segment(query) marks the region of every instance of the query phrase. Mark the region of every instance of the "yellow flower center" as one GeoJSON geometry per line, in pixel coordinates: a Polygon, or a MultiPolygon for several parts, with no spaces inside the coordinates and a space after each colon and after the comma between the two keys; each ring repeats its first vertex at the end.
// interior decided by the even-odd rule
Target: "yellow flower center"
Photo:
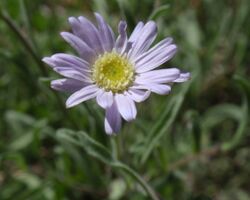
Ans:
{"type": "Polygon", "coordinates": [[[120,93],[128,89],[128,88],[132,83],[134,79],[134,69],[133,65],[129,62],[129,60],[114,52],[109,52],[111,53],[105,53],[98,58],[95,62],[93,66],[92,78],[95,83],[101,88],[102,88],[107,91],[111,91],[115,93],[120,93]]]}

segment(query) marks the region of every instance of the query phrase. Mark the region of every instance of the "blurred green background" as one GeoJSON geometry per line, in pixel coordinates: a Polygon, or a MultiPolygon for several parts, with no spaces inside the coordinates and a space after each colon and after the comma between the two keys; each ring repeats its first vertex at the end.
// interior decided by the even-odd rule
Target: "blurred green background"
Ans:
{"type": "Polygon", "coordinates": [[[62,200],[93,200],[106,199],[115,200],[122,199],[140,200],[153,198],[146,194],[145,186],[150,188],[160,199],[181,200],[250,200],[250,136],[249,109],[250,87],[250,28],[249,24],[250,12],[250,0],[189,0],[185,1],[163,0],[27,0],[0,0],[0,159],[0,200],[7,200],[62,200]],[[128,23],[128,31],[131,32],[138,21],[156,20],[159,31],[157,42],[167,36],[172,36],[180,49],[172,61],[163,66],[176,66],[192,73],[192,79],[188,82],[174,86],[171,94],[167,96],[152,95],[146,102],[138,105],[138,118],[132,123],[124,123],[121,133],[115,137],[105,136],[103,125],[103,111],[93,100],[69,110],[65,109],[64,103],[68,95],[52,91],[49,86],[49,81],[55,79],[59,76],[41,62],[41,58],[59,52],[75,53],[58,34],[62,31],[71,31],[67,20],[68,16],[78,16],[83,15],[94,21],[93,12],[100,12],[116,32],[118,21],[124,18],[128,23]]]}

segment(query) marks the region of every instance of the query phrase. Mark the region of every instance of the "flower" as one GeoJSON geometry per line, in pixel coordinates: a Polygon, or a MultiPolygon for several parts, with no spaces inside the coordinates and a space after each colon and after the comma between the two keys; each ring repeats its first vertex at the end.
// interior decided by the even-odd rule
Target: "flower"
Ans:
{"type": "Polygon", "coordinates": [[[98,26],[96,26],[87,19],[81,16],[77,18],[73,17],[69,17],[69,22],[72,28],[73,33],[66,32],[62,32],[61,35],[78,53],[79,57],[67,54],[58,53],[50,57],[43,58],[43,61],[52,67],[55,71],[66,78],[51,81],[51,87],[56,90],[69,92],[73,94],[66,100],[66,107],[70,108],[90,99],[96,98],[97,103],[106,110],[105,119],[105,130],[107,134],[118,133],[121,127],[121,117],[127,121],[135,120],[137,112],[135,104],[146,100],[152,92],[162,95],[168,94],[172,88],[168,83],[179,82],[183,82],[189,79],[191,73],[181,73],[178,68],[155,69],[173,57],[177,50],[177,46],[173,43],[173,39],[169,37],[166,38],[151,48],[150,48],[157,35],[157,25],[152,21],[145,23],[139,21],[129,38],[126,31],[127,25],[125,21],[120,21],[118,29],[119,34],[116,40],[112,30],[100,14],[95,13],[98,26]]]}

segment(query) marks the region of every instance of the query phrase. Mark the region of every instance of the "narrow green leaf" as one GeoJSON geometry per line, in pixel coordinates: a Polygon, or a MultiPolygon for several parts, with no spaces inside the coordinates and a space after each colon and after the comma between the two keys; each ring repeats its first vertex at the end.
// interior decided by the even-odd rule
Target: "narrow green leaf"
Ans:
{"type": "Polygon", "coordinates": [[[36,189],[40,187],[41,185],[41,180],[36,176],[30,173],[22,172],[20,173],[19,173],[15,175],[15,179],[17,179],[17,180],[22,182],[27,185],[28,188],[32,189],[36,189]]]}
{"type": "Polygon", "coordinates": [[[239,124],[234,136],[230,141],[223,144],[222,149],[226,151],[231,149],[238,145],[241,142],[245,135],[248,122],[248,100],[245,94],[243,97],[243,102],[240,111],[241,115],[239,119],[238,124],[239,124]]]}
{"type": "Polygon", "coordinates": [[[69,142],[74,144],[82,148],[91,156],[115,168],[117,168],[121,169],[129,175],[133,177],[145,190],[148,194],[153,200],[158,200],[158,198],[154,191],[144,180],[138,173],[125,164],[113,158],[111,153],[108,149],[85,133],[81,131],[77,132],[65,129],[59,129],[56,134],[59,141],[62,140],[65,142],[69,142]]]}
{"type": "Polygon", "coordinates": [[[80,131],[78,132],[74,132],[70,130],[64,129],[59,129],[56,134],[59,140],[65,140],[70,142],[76,145],[81,147],[90,155],[98,159],[107,164],[112,165],[113,161],[114,163],[111,152],[105,147],[104,146],[93,139],[84,132],[80,131]]]}
{"type": "Polygon", "coordinates": [[[17,151],[18,150],[20,150],[24,148],[29,147],[29,146],[33,141],[33,136],[32,132],[28,132],[26,133],[21,135],[12,142],[8,147],[9,149],[17,151]]]}
{"type": "Polygon", "coordinates": [[[162,137],[170,127],[173,123],[179,111],[184,100],[185,95],[187,92],[191,84],[191,81],[185,85],[176,97],[172,99],[172,100],[166,107],[166,109],[162,114],[158,122],[151,130],[148,135],[145,142],[144,147],[145,150],[142,155],[141,160],[141,164],[145,163],[149,157],[153,150],[156,145],[158,144],[162,137]]]}
{"type": "Polygon", "coordinates": [[[225,103],[223,104],[217,105],[208,109],[205,114],[202,120],[203,121],[202,126],[203,129],[206,130],[210,129],[218,124],[219,124],[226,119],[230,118],[234,120],[239,121],[241,118],[241,110],[239,106],[232,104],[225,103]]]}
{"type": "Polygon", "coordinates": [[[171,7],[168,5],[163,5],[153,11],[151,15],[150,15],[148,19],[151,20],[155,20],[162,15],[166,14],[164,13],[171,7]]]}

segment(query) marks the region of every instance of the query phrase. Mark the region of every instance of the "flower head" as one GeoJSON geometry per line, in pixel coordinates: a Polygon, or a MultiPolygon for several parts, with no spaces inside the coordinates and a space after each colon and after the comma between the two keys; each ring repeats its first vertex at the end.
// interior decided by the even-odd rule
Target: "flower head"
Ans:
{"type": "Polygon", "coordinates": [[[178,68],[155,69],[173,57],[177,50],[172,38],[166,38],[154,46],[150,48],[157,35],[157,27],[154,21],[150,21],[146,23],[139,22],[129,37],[128,36],[126,30],[127,25],[125,21],[120,21],[118,29],[119,34],[116,40],[114,33],[110,27],[98,13],[95,14],[98,26],[96,26],[87,19],[83,17],[70,17],[69,22],[72,28],[73,33],[65,32],[61,33],[62,37],[78,52],[79,57],[67,54],[59,53],[52,56],[43,58],[44,62],[51,66],[53,70],[65,77],[65,78],[52,81],[51,86],[54,90],[64,91],[72,93],[65,103],[68,108],[75,106],[87,100],[95,98],[98,104],[106,110],[105,121],[105,130],[107,134],[118,133],[121,127],[121,117],[127,121],[135,120],[137,112],[135,102],[141,102],[148,98],[151,92],[162,95],[170,93],[171,88],[169,83],[178,82],[183,82],[189,79],[190,73],[181,73],[178,68]]]}

